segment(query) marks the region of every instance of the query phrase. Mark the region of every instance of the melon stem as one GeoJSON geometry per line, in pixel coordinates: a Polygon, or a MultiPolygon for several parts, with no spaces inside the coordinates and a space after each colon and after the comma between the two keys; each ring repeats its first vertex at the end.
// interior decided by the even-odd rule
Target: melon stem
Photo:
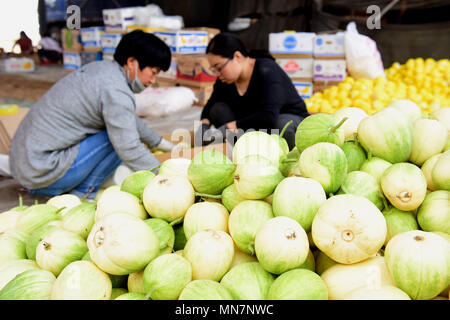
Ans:
{"type": "Polygon", "coordinates": [[[196,192],[193,193],[197,196],[209,198],[216,199],[222,199],[222,195],[214,195],[202,193],[196,192]]]}
{"type": "Polygon", "coordinates": [[[390,207],[386,199],[380,191],[379,194],[383,202],[384,210],[389,210],[390,207]]]}
{"type": "Polygon", "coordinates": [[[293,120],[292,120],[288,122],[283,128],[280,134],[280,138],[282,138],[284,134],[288,127],[292,124],[293,120]]]}
{"type": "Polygon", "coordinates": [[[56,214],[60,214],[65,208],[66,210],[66,207],[61,207],[63,208],[59,208],[56,212],[56,214]]]}
{"type": "Polygon", "coordinates": [[[175,225],[181,222],[182,220],[183,222],[184,217],[185,216],[178,218],[168,224],[171,226],[175,225]]]}
{"type": "Polygon", "coordinates": [[[23,198],[21,194],[19,194],[19,207],[22,207],[23,205],[23,198]]]}
{"type": "Polygon", "coordinates": [[[159,288],[157,287],[152,288],[147,294],[146,293],[145,300],[149,300],[153,292],[159,288]]]}
{"type": "Polygon", "coordinates": [[[152,172],[154,170],[161,167],[161,164],[160,164],[156,166],[148,170],[148,171],[152,172]]]}
{"type": "Polygon", "coordinates": [[[330,129],[329,131],[333,133],[348,119],[348,117],[343,118],[336,126],[335,126],[331,128],[330,129]]]}
{"type": "Polygon", "coordinates": [[[248,250],[252,253],[250,254],[253,255],[255,254],[255,247],[254,242],[250,242],[248,246],[248,250]]]}
{"type": "Polygon", "coordinates": [[[298,161],[299,160],[293,159],[284,159],[280,161],[283,163],[294,163],[298,161]]]}

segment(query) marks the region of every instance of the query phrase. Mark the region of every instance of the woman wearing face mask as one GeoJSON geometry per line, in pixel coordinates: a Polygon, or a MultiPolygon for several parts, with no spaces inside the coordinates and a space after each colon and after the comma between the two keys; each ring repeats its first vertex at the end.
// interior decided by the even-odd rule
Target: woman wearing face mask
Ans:
{"type": "Polygon", "coordinates": [[[220,33],[211,40],[206,51],[208,60],[212,68],[218,75],[212,95],[202,111],[201,118],[202,125],[195,138],[202,138],[202,144],[207,144],[215,139],[226,136],[227,129],[235,132],[239,129],[246,131],[250,129],[259,130],[263,129],[270,133],[274,129],[280,132],[287,123],[292,120],[291,124],[283,135],[291,150],[295,145],[295,134],[298,124],[309,115],[304,102],[297,92],[290,79],[269,54],[258,57],[249,54],[241,41],[234,35],[227,33],[220,33]],[[218,131],[209,130],[212,124],[218,131]]]}
{"type": "Polygon", "coordinates": [[[124,35],[115,52],[113,61],[105,60],[90,63],[71,73],[60,80],[35,104],[20,125],[12,141],[10,151],[10,167],[12,176],[32,194],[54,196],[69,192],[80,197],[93,198],[101,185],[115,170],[122,163],[134,171],[151,169],[161,163],[147,150],[156,147],[168,151],[173,148],[173,144],[165,140],[149,128],[145,124],[135,113],[135,99],[134,95],[154,83],[158,73],[169,68],[171,57],[170,49],[163,41],[151,34],[140,31],[135,31],[124,35]]]}

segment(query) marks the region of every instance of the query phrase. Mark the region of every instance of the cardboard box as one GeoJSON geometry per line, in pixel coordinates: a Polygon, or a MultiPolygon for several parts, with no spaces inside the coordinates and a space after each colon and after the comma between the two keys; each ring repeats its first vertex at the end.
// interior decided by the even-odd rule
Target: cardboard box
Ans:
{"type": "Polygon", "coordinates": [[[137,30],[141,30],[148,33],[153,33],[156,31],[171,31],[165,28],[147,27],[140,26],[134,25],[128,25],[126,28],[127,32],[131,32],[137,30]]]}
{"type": "Polygon", "coordinates": [[[155,31],[154,34],[163,40],[169,47],[173,53],[183,54],[200,53],[205,53],[207,45],[209,40],[207,31],[202,31],[174,30],[172,31],[155,31]]]}
{"type": "Polygon", "coordinates": [[[66,69],[73,70],[77,70],[82,66],[81,53],[69,52],[65,52],[64,50],[63,55],[63,60],[64,68],[66,69]]]}
{"type": "Polygon", "coordinates": [[[158,74],[157,79],[154,85],[152,86],[159,87],[168,87],[175,86],[179,85],[177,79],[175,78],[171,78],[161,77],[160,74],[158,74]]]}
{"type": "Polygon", "coordinates": [[[313,87],[314,87],[313,83],[313,79],[312,78],[310,79],[304,79],[306,80],[300,79],[292,79],[293,84],[299,94],[302,98],[303,99],[311,98],[313,94],[313,87]]]}
{"type": "Polygon", "coordinates": [[[335,34],[318,34],[314,39],[314,44],[313,55],[315,59],[328,59],[345,58],[344,34],[343,32],[339,32],[335,34]]]}
{"type": "Polygon", "coordinates": [[[135,25],[135,7],[125,7],[127,8],[107,9],[103,9],[102,12],[103,16],[103,20],[105,27],[105,31],[111,33],[127,33],[127,27],[131,25],[135,25]]]}
{"type": "Polygon", "coordinates": [[[171,62],[169,69],[166,71],[161,71],[158,75],[158,77],[165,78],[176,79],[177,77],[177,63],[178,55],[174,53],[172,53],[171,62]]]}
{"type": "Polygon", "coordinates": [[[205,54],[191,54],[189,55],[181,55],[177,57],[177,78],[180,79],[193,81],[198,82],[215,82],[217,78],[216,74],[210,70],[210,65],[205,54]]]}
{"type": "Polygon", "coordinates": [[[313,40],[316,34],[307,32],[289,32],[285,31],[280,33],[269,33],[269,52],[274,54],[279,53],[285,53],[304,54],[304,57],[312,57],[313,51],[313,40]]]}
{"type": "Polygon", "coordinates": [[[91,27],[87,28],[82,28],[81,31],[81,38],[83,47],[83,51],[92,52],[97,52],[102,51],[102,46],[101,37],[105,30],[105,28],[103,27],[91,27]]]}
{"type": "Polygon", "coordinates": [[[24,73],[33,72],[35,69],[35,63],[33,59],[29,58],[21,57],[17,57],[19,58],[9,58],[1,60],[0,61],[0,71],[8,73],[24,73]]]}
{"type": "Polygon", "coordinates": [[[101,52],[82,52],[81,55],[81,64],[84,65],[90,63],[90,62],[99,61],[103,60],[103,53],[101,52]]]}
{"type": "Polygon", "coordinates": [[[314,81],[313,84],[313,94],[318,92],[322,92],[326,89],[333,86],[337,85],[341,82],[339,81],[314,81]]]}
{"type": "Polygon", "coordinates": [[[208,32],[208,38],[209,38],[208,42],[216,35],[221,32],[220,29],[205,27],[193,27],[189,28],[185,28],[182,30],[191,30],[200,31],[204,31],[208,32]]]}
{"type": "Polygon", "coordinates": [[[104,55],[105,54],[109,54],[113,55],[114,54],[117,47],[123,36],[122,34],[116,33],[103,33],[101,36],[101,49],[104,55]]]}
{"type": "Polygon", "coordinates": [[[0,115],[0,154],[8,154],[11,142],[21,122],[25,117],[28,113],[30,109],[28,108],[23,108],[19,107],[17,113],[9,115],[0,115]]]}
{"type": "Polygon", "coordinates": [[[79,30],[63,29],[61,31],[61,35],[63,51],[70,52],[80,53],[83,49],[81,38],[81,31],[79,30]]]}
{"type": "Polygon", "coordinates": [[[177,84],[180,85],[199,88],[211,87],[213,86],[215,82],[198,81],[183,79],[177,78],[177,84]]]}
{"type": "Polygon", "coordinates": [[[273,56],[278,64],[286,73],[290,78],[313,78],[313,58],[305,58],[301,55],[292,55],[274,54],[273,56]]]}
{"type": "Polygon", "coordinates": [[[162,162],[171,158],[183,158],[192,159],[196,155],[201,152],[205,150],[216,150],[223,153],[225,155],[231,160],[232,158],[232,147],[229,143],[211,144],[207,146],[201,147],[194,147],[194,132],[182,129],[178,129],[173,132],[168,134],[163,134],[162,137],[167,140],[175,144],[182,142],[187,143],[193,147],[189,149],[184,149],[177,151],[170,152],[162,154],[158,154],[154,155],[160,162],[162,162]]]}
{"type": "Polygon", "coordinates": [[[195,105],[200,106],[202,107],[206,105],[206,104],[210,98],[213,92],[213,85],[209,85],[211,86],[200,87],[186,86],[192,90],[198,100],[195,104],[195,105]]]}
{"type": "Polygon", "coordinates": [[[345,79],[347,74],[346,67],[346,60],[342,59],[324,60],[319,60],[315,59],[314,62],[314,76],[313,74],[314,81],[341,81],[345,79]]]}

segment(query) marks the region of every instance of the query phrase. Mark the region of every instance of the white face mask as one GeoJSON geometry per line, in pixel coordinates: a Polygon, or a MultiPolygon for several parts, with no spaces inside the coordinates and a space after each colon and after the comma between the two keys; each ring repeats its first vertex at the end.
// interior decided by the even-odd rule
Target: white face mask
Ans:
{"type": "Polygon", "coordinates": [[[138,64],[136,61],[135,68],[135,77],[133,81],[131,81],[129,74],[129,70],[127,66],[127,77],[129,85],[131,89],[134,93],[139,93],[143,91],[146,88],[139,79],[138,76],[138,64]]]}

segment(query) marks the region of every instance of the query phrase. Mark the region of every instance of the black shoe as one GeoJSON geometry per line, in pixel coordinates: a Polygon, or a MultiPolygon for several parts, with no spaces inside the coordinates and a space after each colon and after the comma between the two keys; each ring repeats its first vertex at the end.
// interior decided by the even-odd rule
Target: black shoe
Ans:
{"type": "Polygon", "coordinates": [[[224,142],[226,138],[226,126],[224,125],[216,129],[212,128],[206,130],[203,136],[203,146],[205,146],[211,144],[220,144],[224,142]]]}
{"type": "Polygon", "coordinates": [[[210,141],[205,141],[204,138],[205,132],[211,128],[209,125],[205,124],[201,124],[201,125],[194,134],[194,146],[202,146],[206,145],[210,143],[210,141]],[[207,143],[207,144],[204,143],[208,142],[207,143]]]}

